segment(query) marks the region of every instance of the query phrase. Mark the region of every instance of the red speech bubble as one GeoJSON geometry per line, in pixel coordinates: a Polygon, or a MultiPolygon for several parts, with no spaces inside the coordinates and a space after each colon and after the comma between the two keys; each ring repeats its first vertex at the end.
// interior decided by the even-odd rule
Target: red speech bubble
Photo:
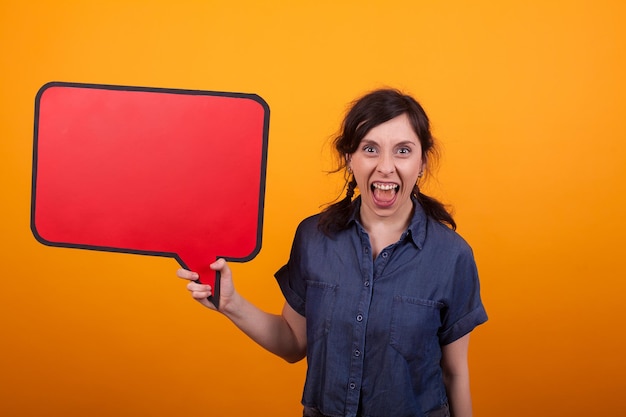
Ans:
{"type": "Polygon", "coordinates": [[[249,261],[260,251],[269,123],[269,107],[259,96],[247,94],[97,85],[54,82],[44,85],[36,96],[31,229],[38,242],[52,246],[174,257],[183,267],[199,272],[201,282],[214,286],[212,301],[217,304],[219,297],[219,277],[208,267],[216,258],[223,257],[232,261],[249,261]]]}

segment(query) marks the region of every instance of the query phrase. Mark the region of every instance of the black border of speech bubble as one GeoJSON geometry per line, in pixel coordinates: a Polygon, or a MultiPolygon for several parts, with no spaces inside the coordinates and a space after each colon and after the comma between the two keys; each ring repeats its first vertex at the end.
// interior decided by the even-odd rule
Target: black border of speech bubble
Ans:
{"type": "MultiPolygon", "coordinates": [[[[45,84],[38,90],[35,100],[33,153],[32,168],[31,203],[31,215],[30,224],[31,230],[36,240],[47,246],[101,251],[166,257],[173,258],[184,268],[189,268],[178,254],[169,252],[157,252],[113,247],[85,245],[65,242],[55,242],[44,239],[38,232],[35,221],[38,157],[38,144],[40,105],[41,98],[47,89],[54,87],[81,88],[138,92],[177,94],[188,95],[204,95],[247,99],[255,101],[263,107],[264,113],[259,197],[257,227],[256,246],[250,254],[241,258],[222,257],[228,261],[247,262],[254,258],[261,251],[265,194],[270,108],[266,101],[256,94],[200,90],[146,87],[52,81],[45,84]]],[[[209,300],[219,309],[220,285],[220,275],[217,271],[214,288],[209,300]]]]}

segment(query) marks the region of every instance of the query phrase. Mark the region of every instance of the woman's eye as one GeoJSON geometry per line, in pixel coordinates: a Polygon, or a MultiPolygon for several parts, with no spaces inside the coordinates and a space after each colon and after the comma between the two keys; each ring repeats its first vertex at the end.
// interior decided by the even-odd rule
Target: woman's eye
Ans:
{"type": "Polygon", "coordinates": [[[407,154],[411,152],[410,148],[406,147],[402,147],[404,148],[399,148],[398,151],[399,154],[407,154]]]}
{"type": "Polygon", "coordinates": [[[376,151],[374,147],[367,145],[363,147],[363,150],[367,153],[374,153],[376,151]]]}

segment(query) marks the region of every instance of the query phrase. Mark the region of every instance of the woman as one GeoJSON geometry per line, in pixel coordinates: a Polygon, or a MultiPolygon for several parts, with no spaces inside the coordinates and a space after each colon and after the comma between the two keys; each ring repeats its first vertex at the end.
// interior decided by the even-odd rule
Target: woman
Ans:
{"type": "MultiPolygon", "coordinates": [[[[348,416],[377,417],[448,416],[463,417],[472,415],[467,354],[470,331],[488,319],[480,298],[478,277],[471,249],[455,231],[456,224],[442,204],[420,192],[418,183],[435,149],[428,119],[422,107],[411,97],[389,88],[369,93],[354,103],[343,122],[335,147],[347,177],[347,196],[321,213],[304,220],[297,229],[288,263],[275,274],[286,301],[281,315],[266,314],[248,302],[234,289],[230,269],[222,258],[211,266],[221,273],[220,311],[261,346],[290,362],[295,362],[307,357],[308,367],[303,396],[304,416],[348,416]],[[353,199],[355,188],[361,194],[353,199]]],[[[215,308],[206,298],[211,294],[211,287],[193,282],[199,276],[191,271],[179,270],[178,276],[189,281],[188,288],[194,298],[209,308],[215,308]]]]}

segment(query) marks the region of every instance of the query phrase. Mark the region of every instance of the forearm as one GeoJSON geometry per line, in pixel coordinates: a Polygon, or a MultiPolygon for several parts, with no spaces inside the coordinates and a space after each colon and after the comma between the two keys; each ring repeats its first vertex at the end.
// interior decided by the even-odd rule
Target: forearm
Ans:
{"type": "Polygon", "coordinates": [[[459,339],[442,347],[442,366],[443,376],[450,407],[452,417],[472,417],[472,405],[470,391],[470,384],[468,358],[469,333],[459,339]]]}
{"type": "Polygon", "coordinates": [[[299,339],[294,330],[290,326],[284,315],[271,314],[263,311],[252,304],[241,296],[237,294],[221,311],[227,317],[243,332],[254,341],[262,347],[291,363],[299,361],[305,356],[306,350],[306,341],[299,339]]]}
{"type": "MultiPolygon", "coordinates": [[[[285,304],[281,315],[269,314],[259,309],[241,296],[234,288],[231,271],[224,259],[220,258],[211,265],[212,269],[221,273],[220,312],[230,319],[234,324],[259,345],[289,362],[295,362],[301,360],[306,354],[306,320],[286,303],[285,304]]],[[[212,293],[212,288],[208,285],[197,282],[199,278],[198,273],[181,268],[177,272],[177,276],[188,281],[187,287],[193,298],[206,307],[213,310],[218,310],[208,298],[212,293]]]]}
{"type": "Polygon", "coordinates": [[[444,380],[446,387],[451,414],[452,417],[472,417],[472,404],[470,392],[469,376],[468,374],[462,375],[444,375],[444,380]]]}

